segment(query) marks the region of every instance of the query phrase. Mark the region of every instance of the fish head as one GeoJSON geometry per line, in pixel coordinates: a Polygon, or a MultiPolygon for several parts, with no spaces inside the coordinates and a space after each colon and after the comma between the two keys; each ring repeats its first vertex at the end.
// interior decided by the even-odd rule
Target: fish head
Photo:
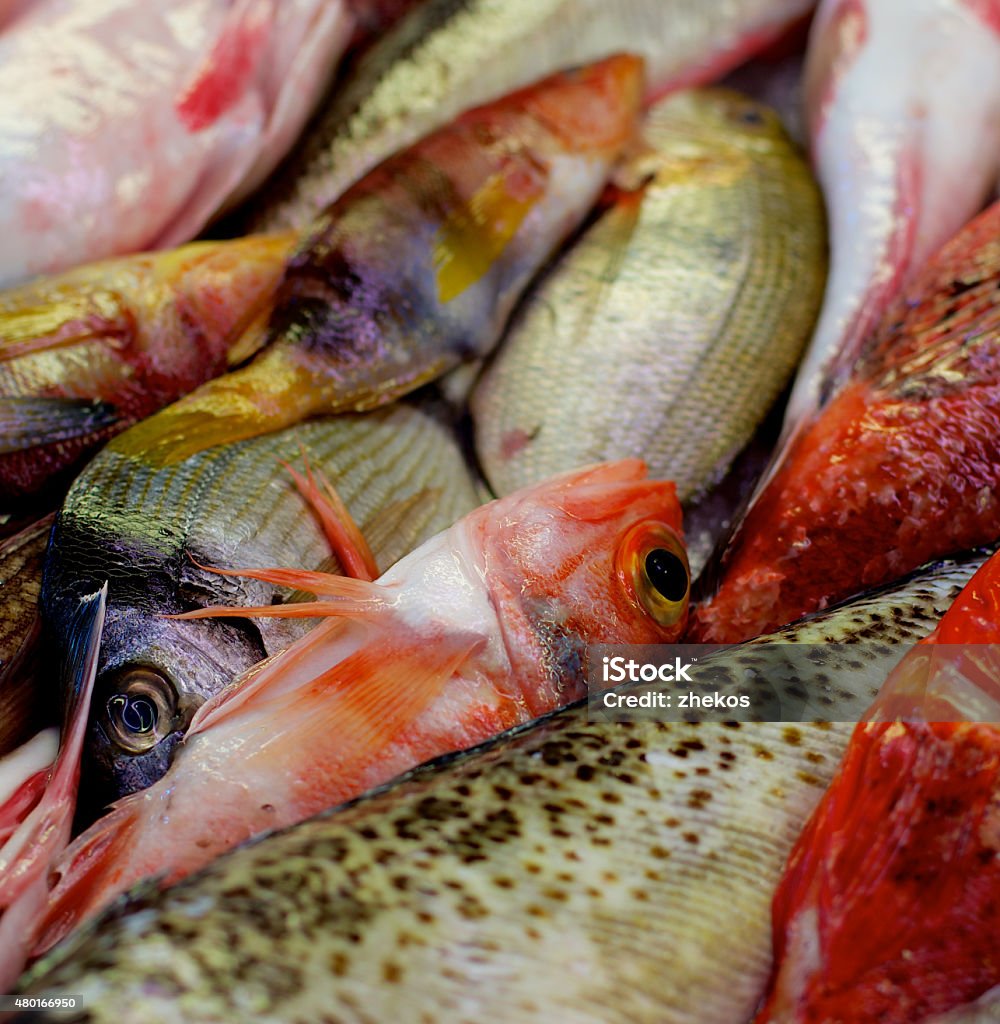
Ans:
{"type": "Polygon", "coordinates": [[[682,514],[673,483],[649,480],[642,460],[630,459],[575,470],[532,486],[482,508],[475,514],[485,579],[501,617],[512,659],[522,662],[529,673],[537,663],[558,677],[578,678],[588,644],[674,643],[686,627],[690,591],[690,573],[682,533],[682,514]]]}
{"type": "Polygon", "coordinates": [[[179,621],[163,617],[213,600],[198,591],[198,581],[204,575],[206,588],[220,588],[213,575],[194,564],[183,549],[160,537],[142,536],[133,515],[130,533],[104,525],[102,538],[85,538],[82,524],[57,519],[43,577],[42,604],[56,656],[66,649],[74,633],[73,618],[81,595],[92,592],[106,577],[108,594],[95,686],[85,740],[79,822],[87,822],[109,803],[152,784],[166,772],[173,753],[198,707],[268,653],[258,629],[248,620],[179,621]],[[92,566],[78,552],[96,549],[103,554],[92,566]]]}

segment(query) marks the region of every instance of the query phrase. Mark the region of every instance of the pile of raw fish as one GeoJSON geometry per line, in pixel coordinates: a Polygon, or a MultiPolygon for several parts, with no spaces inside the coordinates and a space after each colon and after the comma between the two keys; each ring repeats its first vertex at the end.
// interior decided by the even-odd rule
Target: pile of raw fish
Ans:
{"type": "Polygon", "coordinates": [[[891,1024],[1000,1021],[1000,467],[1000,0],[0,0],[0,988],[25,1021],[178,1022],[891,1024]],[[763,664],[767,692],[803,708],[797,720],[607,720],[589,712],[587,682],[595,645],[712,644],[700,661],[717,693],[746,695],[763,664]]]}

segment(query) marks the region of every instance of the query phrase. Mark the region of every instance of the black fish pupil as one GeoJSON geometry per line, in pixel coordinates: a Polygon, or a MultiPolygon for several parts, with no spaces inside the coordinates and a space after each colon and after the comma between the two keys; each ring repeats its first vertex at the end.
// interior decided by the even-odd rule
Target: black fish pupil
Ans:
{"type": "Polygon", "coordinates": [[[650,550],[645,559],[645,572],[652,586],[667,600],[677,602],[683,599],[688,589],[688,576],[683,561],[671,551],[661,548],[650,550]]]}
{"type": "Polygon", "coordinates": [[[123,695],[116,695],[111,702],[125,728],[132,732],[142,734],[150,732],[155,726],[157,717],[157,710],[155,704],[147,698],[143,697],[133,698],[123,695]]]}

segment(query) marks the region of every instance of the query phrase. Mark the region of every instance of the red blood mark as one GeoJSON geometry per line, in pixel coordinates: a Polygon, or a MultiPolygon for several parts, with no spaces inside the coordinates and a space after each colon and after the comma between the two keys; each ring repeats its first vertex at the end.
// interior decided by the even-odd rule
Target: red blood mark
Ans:
{"type": "Polygon", "coordinates": [[[244,15],[235,25],[227,26],[189,85],[184,89],[176,107],[179,118],[191,132],[198,132],[212,125],[239,100],[246,90],[260,62],[263,47],[266,43],[268,24],[267,19],[259,12],[257,17],[244,15]]]}
{"type": "Polygon", "coordinates": [[[505,433],[501,442],[501,457],[506,460],[515,457],[527,447],[533,439],[534,435],[519,428],[516,428],[505,433]]]}
{"type": "Polygon", "coordinates": [[[1000,35],[1000,0],[959,0],[960,5],[968,9],[992,31],[1000,35]]]}
{"type": "Polygon", "coordinates": [[[804,94],[813,140],[821,133],[842,79],[854,64],[868,37],[868,20],[863,0],[842,0],[828,22],[814,38],[805,73],[804,94]]]}

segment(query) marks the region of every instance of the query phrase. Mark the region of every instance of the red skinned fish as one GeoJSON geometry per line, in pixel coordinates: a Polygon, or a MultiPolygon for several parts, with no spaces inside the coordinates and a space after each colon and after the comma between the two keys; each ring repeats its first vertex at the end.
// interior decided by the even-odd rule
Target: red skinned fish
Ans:
{"type": "Polygon", "coordinates": [[[75,841],[57,868],[60,876],[39,929],[41,952],[135,881],[154,874],[170,885],[252,835],[292,824],[368,790],[430,758],[471,746],[585,695],[587,645],[595,643],[669,643],[677,640],[686,620],[690,577],[680,533],[681,513],[673,483],[648,480],[643,462],[626,459],[565,474],[481,507],[418,548],[375,581],[282,569],[232,572],[299,587],[320,596],[317,602],[257,608],[204,609],[181,617],[228,615],[323,617],[322,622],[284,652],[266,661],[200,708],[166,775],[154,785],[125,799],[75,841]]]}
{"type": "Polygon", "coordinates": [[[856,729],[835,780],[795,845],[773,904],[775,970],[768,996],[755,1024],[850,1021],[854,1024],[906,1024],[948,1011],[977,999],[1000,982],[1000,949],[995,942],[1000,915],[1000,559],[995,555],[973,577],[933,632],[903,659],[888,679],[865,719],[856,729]]]}
{"type": "Polygon", "coordinates": [[[887,315],[844,387],[791,446],[780,468],[757,498],[723,555],[718,590],[697,609],[691,635],[704,642],[735,642],[769,631],[866,588],[895,579],[928,560],[994,541],[1000,533],[1000,342],[1000,203],[976,218],[931,261],[887,315]]]}
{"type": "Polygon", "coordinates": [[[499,338],[513,306],[533,276],[595,205],[616,160],[636,133],[644,76],[642,59],[621,54],[574,71],[560,73],[495,102],[473,110],[376,167],[322,213],[288,262],[269,328],[270,344],[249,365],[215,380],[113,440],[114,450],[153,465],[169,465],[206,448],[267,433],[322,413],[365,410],[394,400],[464,361],[486,355],[499,338]]]}
{"type": "Polygon", "coordinates": [[[850,372],[862,346],[900,290],[941,246],[984,206],[1000,171],[1000,0],[823,0],[812,23],[804,78],[807,115],[813,161],[826,198],[831,236],[830,275],[821,315],[785,412],[785,437],[812,416],[850,372]]]}

